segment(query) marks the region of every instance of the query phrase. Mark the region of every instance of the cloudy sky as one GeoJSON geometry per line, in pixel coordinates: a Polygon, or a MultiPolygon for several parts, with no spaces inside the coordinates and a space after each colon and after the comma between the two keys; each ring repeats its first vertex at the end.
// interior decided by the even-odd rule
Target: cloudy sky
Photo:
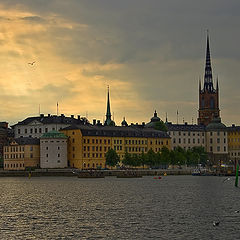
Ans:
{"type": "Polygon", "coordinates": [[[196,123],[198,106],[198,83],[199,77],[203,78],[204,72],[206,41],[206,30],[209,29],[212,64],[214,81],[218,75],[220,87],[220,105],[222,121],[228,125],[233,123],[240,124],[239,92],[240,86],[240,53],[239,49],[240,35],[239,29],[240,17],[239,11],[240,5],[240,0],[204,0],[200,1],[186,0],[46,0],[1,0],[0,5],[0,85],[1,89],[0,98],[0,121],[7,121],[11,124],[24,119],[29,116],[36,116],[39,112],[39,103],[41,113],[48,114],[56,114],[56,103],[59,102],[59,113],[87,116],[92,122],[93,118],[103,120],[106,110],[106,97],[107,85],[110,85],[111,108],[115,121],[119,125],[124,115],[128,122],[148,122],[155,109],[164,121],[167,112],[169,121],[176,122],[176,112],[179,111],[179,122],[187,121],[196,123]],[[37,62],[33,65],[27,64],[33,61],[37,62]]]}

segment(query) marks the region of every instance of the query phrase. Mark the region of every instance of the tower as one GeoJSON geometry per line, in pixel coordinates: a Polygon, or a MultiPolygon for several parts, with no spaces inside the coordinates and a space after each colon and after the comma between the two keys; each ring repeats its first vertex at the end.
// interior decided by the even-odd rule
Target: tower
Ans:
{"type": "Polygon", "coordinates": [[[213,83],[212,71],[210,53],[209,41],[209,37],[207,34],[206,62],[205,67],[204,84],[202,89],[201,87],[201,80],[199,80],[199,111],[198,124],[203,125],[207,125],[211,122],[214,117],[218,117],[220,116],[219,103],[219,93],[218,80],[217,78],[216,85],[216,89],[214,88],[213,83]]]}
{"type": "Polygon", "coordinates": [[[106,119],[104,125],[111,126],[115,126],[114,120],[113,122],[111,119],[111,115],[112,117],[110,109],[110,103],[109,90],[109,86],[108,86],[107,101],[107,106],[106,119]]]}

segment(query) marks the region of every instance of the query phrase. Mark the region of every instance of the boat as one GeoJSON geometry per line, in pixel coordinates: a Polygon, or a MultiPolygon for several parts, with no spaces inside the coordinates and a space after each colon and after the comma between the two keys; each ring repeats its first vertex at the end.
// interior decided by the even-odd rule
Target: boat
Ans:
{"type": "Polygon", "coordinates": [[[198,167],[196,170],[195,168],[192,172],[192,176],[201,176],[201,171],[198,167]]]}

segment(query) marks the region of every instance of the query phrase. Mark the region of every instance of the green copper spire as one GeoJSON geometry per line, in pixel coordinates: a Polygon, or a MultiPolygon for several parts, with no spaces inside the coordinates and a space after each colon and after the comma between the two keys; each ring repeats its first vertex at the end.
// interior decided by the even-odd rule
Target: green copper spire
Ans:
{"type": "Polygon", "coordinates": [[[107,108],[106,117],[105,124],[103,125],[108,125],[109,127],[109,125],[113,126],[115,125],[114,121],[111,120],[111,118],[112,114],[111,116],[110,104],[109,89],[109,85],[108,87],[108,91],[107,100],[107,108]]]}

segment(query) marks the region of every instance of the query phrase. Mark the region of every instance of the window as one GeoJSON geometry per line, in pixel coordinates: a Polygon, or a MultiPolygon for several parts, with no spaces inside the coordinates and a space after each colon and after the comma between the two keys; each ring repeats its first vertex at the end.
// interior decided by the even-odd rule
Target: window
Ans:
{"type": "Polygon", "coordinates": [[[213,150],[213,147],[211,145],[210,147],[210,152],[214,151],[213,150]]]}
{"type": "Polygon", "coordinates": [[[212,132],[210,132],[210,136],[212,136],[212,132]]]}
{"type": "Polygon", "coordinates": [[[195,144],[195,137],[193,140],[193,144],[195,144]]]}
{"type": "Polygon", "coordinates": [[[47,159],[48,158],[48,154],[46,154],[47,159]]]}
{"type": "Polygon", "coordinates": [[[33,133],[33,129],[31,127],[30,131],[31,135],[33,133]]]}
{"type": "Polygon", "coordinates": [[[220,152],[220,146],[217,146],[217,151],[220,152]]]}
{"type": "Polygon", "coordinates": [[[73,131],[72,134],[73,135],[76,133],[73,131]]]}
{"type": "Polygon", "coordinates": [[[48,131],[48,128],[45,128],[45,133],[49,132],[48,131]]]}
{"type": "Polygon", "coordinates": [[[217,142],[219,145],[220,141],[220,138],[217,138],[217,142]]]}
{"type": "Polygon", "coordinates": [[[33,158],[33,153],[30,153],[30,158],[33,158]]]}
{"type": "Polygon", "coordinates": [[[95,143],[95,139],[92,139],[92,143],[94,144],[95,143]]]}
{"type": "Polygon", "coordinates": [[[35,133],[37,133],[37,128],[35,128],[35,133]]]}
{"type": "Polygon", "coordinates": [[[179,138],[179,144],[181,144],[181,138],[179,138]]]}
{"type": "Polygon", "coordinates": [[[60,157],[60,154],[58,152],[58,157],[60,157]]]}
{"type": "Polygon", "coordinates": [[[25,134],[27,134],[27,129],[25,129],[25,134]]]}
{"type": "Polygon", "coordinates": [[[18,129],[18,134],[20,134],[20,129],[18,129]]]}
{"type": "Polygon", "coordinates": [[[213,139],[211,137],[210,139],[210,144],[214,143],[213,142],[213,139]]]}
{"type": "Polygon", "coordinates": [[[224,146],[224,152],[226,152],[226,146],[224,146]]]}
{"type": "Polygon", "coordinates": [[[55,128],[53,126],[52,130],[55,131],[55,128]]]}
{"type": "MultiPolygon", "coordinates": [[[[73,145],[72,150],[75,151],[75,147],[73,145]]],[[[59,147],[58,148],[59,150],[59,147]]],[[[85,148],[85,147],[84,146],[84,148],[85,148]]]]}
{"type": "Polygon", "coordinates": [[[42,133],[42,129],[40,127],[39,129],[39,133],[42,133]]]}
{"type": "Polygon", "coordinates": [[[48,147],[46,147],[46,150],[48,150],[48,147]]]}
{"type": "Polygon", "coordinates": [[[75,141],[74,137],[72,140],[72,143],[76,142],[75,141]]]}
{"type": "Polygon", "coordinates": [[[30,146],[30,151],[33,151],[33,146],[30,146]]]}

